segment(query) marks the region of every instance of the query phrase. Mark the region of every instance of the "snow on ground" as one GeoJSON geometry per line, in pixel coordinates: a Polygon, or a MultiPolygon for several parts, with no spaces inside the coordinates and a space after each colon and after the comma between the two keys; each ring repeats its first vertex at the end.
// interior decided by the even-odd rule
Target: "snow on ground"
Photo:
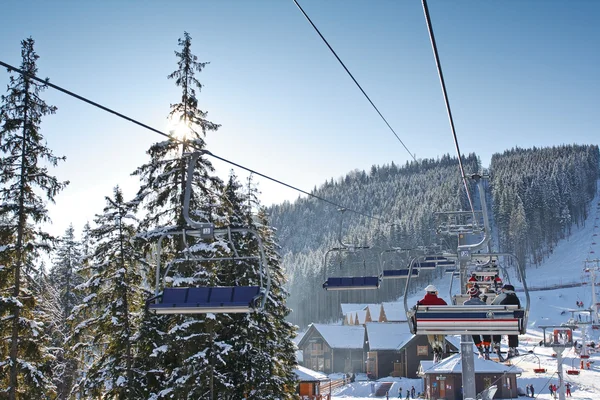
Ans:
{"type": "MultiPolygon", "coordinates": [[[[513,365],[525,370],[517,380],[518,386],[524,389],[526,385],[534,385],[536,399],[551,399],[548,387],[551,383],[558,384],[557,363],[553,349],[538,346],[543,334],[540,325],[559,325],[566,322],[572,315],[567,310],[576,309],[576,300],[583,301],[586,308],[590,307],[592,302],[591,275],[583,272],[584,260],[597,259],[600,255],[600,200],[597,195],[591,206],[589,217],[584,226],[574,227],[571,237],[560,241],[549,258],[538,268],[532,266],[527,269],[527,286],[532,289],[530,293],[530,310],[527,335],[520,336],[519,352],[526,355],[513,359],[513,365]],[[587,281],[587,285],[568,288],[554,288],[556,286],[587,281]],[[532,370],[539,367],[548,369],[546,373],[536,375],[532,370]],[[548,290],[538,290],[543,288],[552,288],[548,290]]],[[[579,375],[567,375],[566,370],[579,369],[580,358],[570,349],[566,349],[563,354],[563,374],[565,382],[572,383],[572,400],[600,400],[600,352],[590,356],[591,368],[582,370],[579,375]]],[[[374,398],[370,381],[357,381],[334,392],[333,400],[353,398],[357,400],[374,398]]],[[[414,386],[417,392],[423,391],[422,380],[418,379],[397,378],[387,377],[378,381],[394,382],[390,392],[390,398],[397,398],[399,387],[403,389],[403,399],[409,387],[414,386]]],[[[450,278],[444,278],[433,283],[438,287],[441,296],[449,301],[450,278]]],[[[589,328],[585,329],[588,340],[600,343],[600,331],[589,328]]],[[[422,293],[418,292],[407,299],[410,306],[422,297],[422,293]]],[[[582,342],[582,331],[577,329],[573,339],[582,342]]],[[[514,274],[510,279],[518,291],[520,286],[514,274]]],[[[521,302],[525,301],[524,292],[518,292],[521,302]]],[[[596,279],[600,282],[600,270],[596,279]]],[[[596,294],[597,300],[600,303],[600,295],[596,294]]],[[[600,293],[600,287],[595,291],[600,293]]]]}

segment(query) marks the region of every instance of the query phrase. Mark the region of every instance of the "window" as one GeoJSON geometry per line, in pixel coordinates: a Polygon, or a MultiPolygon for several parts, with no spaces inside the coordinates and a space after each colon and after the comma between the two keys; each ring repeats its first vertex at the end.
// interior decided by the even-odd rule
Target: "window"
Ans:
{"type": "Polygon", "coordinates": [[[428,346],[417,346],[417,356],[427,356],[428,354],[428,346]]]}

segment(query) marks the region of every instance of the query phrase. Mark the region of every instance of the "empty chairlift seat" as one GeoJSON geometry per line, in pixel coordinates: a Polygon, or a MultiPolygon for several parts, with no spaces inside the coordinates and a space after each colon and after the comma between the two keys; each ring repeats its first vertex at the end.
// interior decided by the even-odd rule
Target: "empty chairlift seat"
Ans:
{"type": "Polygon", "coordinates": [[[435,261],[423,261],[419,262],[415,262],[414,267],[415,268],[421,270],[435,270],[439,264],[435,261]]]}
{"type": "Polygon", "coordinates": [[[377,276],[369,276],[365,277],[329,277],[322,287],[326,290],[351,290],[374,289],[378,289],[380,285],[380,278],[377,276]]]}
{"type": "Polygon", "coordinates": [[[475,334],[516,335],[524,333],[525,329],[523,321],[526,312],[515,305],[498,305],[466,306],[462,305],[434,306],[419,305],[409,311],[409,317],[411,332],[417,334],[456,334],[471,335],[475,334]]]}
{"type": "Polygon", "coordinates": [[[261,300],[264,295],[264,291],[258,286],[236,286],[232,287],[204,287],[182,288],[165,288],[162,293],[157,297],[161,302],[149,304],[149,309],[157,314],[190,314],[213,313],[246,313],[258,308],[261,300]]]}
{"type": "MultiPolygon", "coordinates": [[[[407,278],[409,274],[410,269],[395,269],[391,270],[383,270],[382,278],[385,279],[398,279],[407,278]]],[[[412,269],[412,276],[415,277],[419,275],[419,270],[417,269],[412,269]]]]}

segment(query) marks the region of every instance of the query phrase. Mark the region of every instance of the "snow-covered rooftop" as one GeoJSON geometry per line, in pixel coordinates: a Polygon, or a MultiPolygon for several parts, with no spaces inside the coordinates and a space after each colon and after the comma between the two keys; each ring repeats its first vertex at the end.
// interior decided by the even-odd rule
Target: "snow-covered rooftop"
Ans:
{"type": "Polygon", "coordinates": [[[305,367],[301,366],[297,366],[294,371],[299,381],[308,382],[318,382],[331,380],[328,376],[320,372],[314,371],[305,367]]]}
{"type": "Polygon", "coordinates": [[[367,336],[369,343],[369,348],[371,351],[384,350],[398,350],[405,346],[413,337],[414,335],[410,333],[407,323],[380,323],[374,322],[366,324],[367,336]]]}
{"type": "Polygon", "coordinates": [[[341,303],[340,306],[341,306],[342,314],[345,315],[351,312],[355,312],[357,311],[364,310],[368,305],[369,304],[355,303],[341,303]]]}
{"type": "Polygon", "coordinates": [[[399,302],[382,302],[383,310],[385,314],[388,322],[405,321],[407,320],[405,311],[403,303],[399,302]]]}
{"type": "Polygon", "coordinates": [[[331,348],[362,349],[364,344],[364,338],[365,330],[363,326],[334,325],[316,324],[312,324],[314,328],[318,331],[331,348]]]}
{"type": "MultiPolygon", "coordinates": [[[[421,361],[422,372],[423,371],[428,374],[431,373],[453,373],[462,374],[462,363],[460,354],[455,354],[447,358],[436,364],[431,361],[421,361]]],[[[474,367],[476,373],[496,373],[500,374],[505,372],[514,373],[523,373],[522,369],[514,365],[507,365],[489,360],[485,360],[484,358],[474,357],[474,367]]]]}

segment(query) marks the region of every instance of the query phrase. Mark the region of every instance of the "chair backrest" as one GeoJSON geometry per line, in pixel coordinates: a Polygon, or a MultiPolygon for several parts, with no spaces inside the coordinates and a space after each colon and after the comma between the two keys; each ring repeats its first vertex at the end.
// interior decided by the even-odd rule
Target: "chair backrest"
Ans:
{"type": "Polygon", "coordinates": [[[233,302],[235,303],[244,302],[249,304],[252,300],[258,296],[260,292],[260,287],[256,286],[250,286],[246,287],[235,287],[233,293],[233,302]]]}
{"type": "Polygon", "coordinates": [[[186,303],[187,289],[189,288],[165,288],[162,295],[162,303],[176,304],[181,303],[186,303]]]}
{"type": "Polygon", "coordinates": [[[209,302],[209,298],[211,289],[210,287],[193,287],[188,289],[188,295],[186,303],[195,304],[205,304],[209,302]]]}
{"type": "Polygon", "coordinates": [[[231,303],[233,294],[233,287],[212,287],[209,302],[212,304],[231,303]]]}

